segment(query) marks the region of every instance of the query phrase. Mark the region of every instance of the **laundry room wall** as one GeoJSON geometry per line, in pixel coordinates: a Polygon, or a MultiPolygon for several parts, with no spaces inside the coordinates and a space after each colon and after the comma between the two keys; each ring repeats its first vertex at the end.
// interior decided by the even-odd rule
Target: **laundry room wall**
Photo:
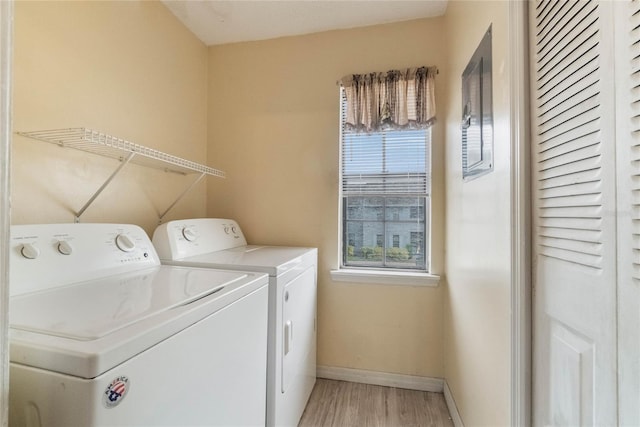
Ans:
{"type": "MultiPolygon", "coordinates": [[[[209,50],[209,163],[218,165],[228,173],[227,180],[208,183],[208,216],[237,219],[251,243],[319,247],[318,284],[318,365],[340,367],[431,377],[443,377],[443,289],[332,282],[329,271],[338,267],[339,86],[335,82],[345,75],[425,65],[441,68],[437,80],[437,108],[444,113],[446,71],[443,17],[262,41],[213,46],[209,50]]],[[[434,273],[442,273],[444,268],[444,145],[443,121],[433,126],[433,187],[432,262],[434,273]]]]}
{"type": "MultiPolygon", "coordinates": [[[[36,1],[20,1],[15,4],[14,93],[14,131],[25,131],[77,127],[92,128],[140,144],[197,162],[206,163],[207,103],[207,48],[174,17],[160,2],[152,1],[36,1]]],[[[13,144],[12,219],[15,224],[32,223],[72,222],[75,214],[118,166],[118,161],[16,136],[13,144]]],[[[122,222],[139,224],[151,234],[157,224],[159,216],[194,178],[128,164],[82,217],[82,222],[122,222]]],[[[205,214],[206,185],[201,183],[168,214],[170,218],[199,217],[205,214]]]]}
{"type": "Polygon", "coordinates": [[[441,122],[446,128],[446,195],[447,227],[446,239],[445,348],[445,377],[464,425],[510,425],[510,290],[511,278],[510,237],[512,233],[510,223],[511,195],[510,186],[509,81],[508,32],[508,1],[451,1],[444,19],[448,44],[447,67],[449,74],[447,92],[448,105],[441,122]],[[490,24],[493,24],[492,51],[493,59],[494,171],[470,182],[463,182],[461,152],[461,75],[490,24]]]}

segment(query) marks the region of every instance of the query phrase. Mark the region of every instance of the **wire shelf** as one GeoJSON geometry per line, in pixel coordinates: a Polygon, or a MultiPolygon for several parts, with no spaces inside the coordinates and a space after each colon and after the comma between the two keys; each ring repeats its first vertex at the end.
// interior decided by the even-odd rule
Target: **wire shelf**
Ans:
{"type": "Polygon", "coordinates": [[[126,164],[132,163],[185,175],[198,173],[199,175],[175,200],[159,217],[160,222],[169,211],[200,181],[207,175],[224,178],[225,172],[187,160],[119,138],[97,131],[86,128],[67,128],[60,129],[25,132],[16,132],[22,136],[106,157],[116,159],[121,162],[117,169],[110,175],[102,185],[75,215],[75,221],[79,222],[81,217],[86,210],[118,174],[126,164]]]}
{"type": "Polygon", "coordinates": [[[131,162],[144,166],[182,174],[202,173],[218,177],[225,178],[225,172],[187,160],[119,138],[94,130],[86,128],[67,128],[60,129],[24,132],[17,132],[19,135],[65,147],[71,148],[123,161],[134,153],[131,162]]]}

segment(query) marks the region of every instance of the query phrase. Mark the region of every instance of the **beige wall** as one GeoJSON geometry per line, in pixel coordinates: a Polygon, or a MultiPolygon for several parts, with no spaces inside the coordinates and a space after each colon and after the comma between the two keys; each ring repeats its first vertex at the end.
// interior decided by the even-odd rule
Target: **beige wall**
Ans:
{"type": "MultiPolygon", "coordinates": [[[[339,96],[337,82],[343,75],[423,65],[443,67],[446,56],[443,19],[438,18],[264,41],[210,47],[209,55],[209,163],[218,165],[228,173],[228,180],[209,183],[207,214],[211,216],[236,218],[252,243],[314,246],[319,248],[318,335],[318,364],[424,376],[443,377],[442,289],[333,283],[328,272],[338,266],[338,222],[339,96]]],[[[444,191],[443,184],[443,125],[435,124],[433,136],[434,181],[433,264],[435,273],[443,272],[444,191]]],[[[442,72],[437,80],[438,100],[445,96],[442,72]]]]}
{"type": "MultiPolygon", "coordinates": [[[[206,162],[206,123],[207,47],[192,34],[159,2],[57,2],[17,2],[15,9],[14,110],[14,131],[80,127],[89,127],[197,162],[206,162]]],[[[117,166],[119,162],[15,136],[13,147],[12,194],[12,223],[73,222],[74,215],[117,166]]],[[[143,226],[149,233],[157,226],[158,217],[193,178],[140,167],[129,164],[81,218],[83,222],[130,222],[143,226]]],[[[168,215],[173,218],[203,216],[205,212],[206,185],[201,184],[168,215]]]]}
{"type": "Polygon", "coordinates": [[[507,42],[508,2],[472,1],[454,1],[449,4],[445,19],[449,46],[447,59],[449,78],[447,93],[448,107],[444,120],[446,127],[446,185],[447,237],[446,275],[447,279],[445,313],[445,376],[465,425],[508,425],[510,421],[509,404],[510,332],[510,175],[509,100],[507,42]],[[461,159],[461,74],[491,22],[493,25],[493,44],[494,172],[469,182],[462,182],[461,159]]]}

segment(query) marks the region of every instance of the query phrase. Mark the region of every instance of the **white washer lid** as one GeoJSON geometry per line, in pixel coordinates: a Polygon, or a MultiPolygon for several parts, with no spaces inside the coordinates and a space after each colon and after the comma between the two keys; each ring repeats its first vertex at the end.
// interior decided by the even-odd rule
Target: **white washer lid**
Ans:
{"type": "Polygon", "coordinates": [[[267,284],[267,276],[262,274],[169,266],[157,267],[113,276],[98,280],[79,283],[11,298],[10,327],[10,361],[17,363],[85,378],[93,378],[238,300],[267,284]]]}
{"type": "Polygon", "coordinates": [[[129,325],[180,305],[185,305],[221,290],[228,285],[247,276],[236,272],[217,272],[214,277],[208,272],[197,269],[182,269],[184,270],[151,268],[140,271],[94,281],[85,282],[12,298],[11,303],[10,325],[13,328],[79,340],[93,340],[101,338],[129,325]]]}
{"type": "Polygon", "coordinates": [[[248,245],[229,249],[168,261],[173,265],[185,265],[201,267],[209,267],[238,270],[247,269],[245,270],[267,273],[274,278],[304,263],[310,255],[315,257],[316,248],[275,246],[264,246],[248,245]]]}

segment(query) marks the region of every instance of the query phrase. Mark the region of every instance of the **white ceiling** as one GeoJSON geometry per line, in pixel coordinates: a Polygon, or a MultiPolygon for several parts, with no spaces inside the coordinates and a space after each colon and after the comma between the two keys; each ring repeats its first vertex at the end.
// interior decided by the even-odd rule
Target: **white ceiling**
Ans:
{"type": "Polygon", "coordinates": [[[208,45],[212,45],[246,41],[259,40],[338,29],[352,28],[443,15],[446,9],[447,0],[285,0],[161,0],[198,38],[208,45]]]}

